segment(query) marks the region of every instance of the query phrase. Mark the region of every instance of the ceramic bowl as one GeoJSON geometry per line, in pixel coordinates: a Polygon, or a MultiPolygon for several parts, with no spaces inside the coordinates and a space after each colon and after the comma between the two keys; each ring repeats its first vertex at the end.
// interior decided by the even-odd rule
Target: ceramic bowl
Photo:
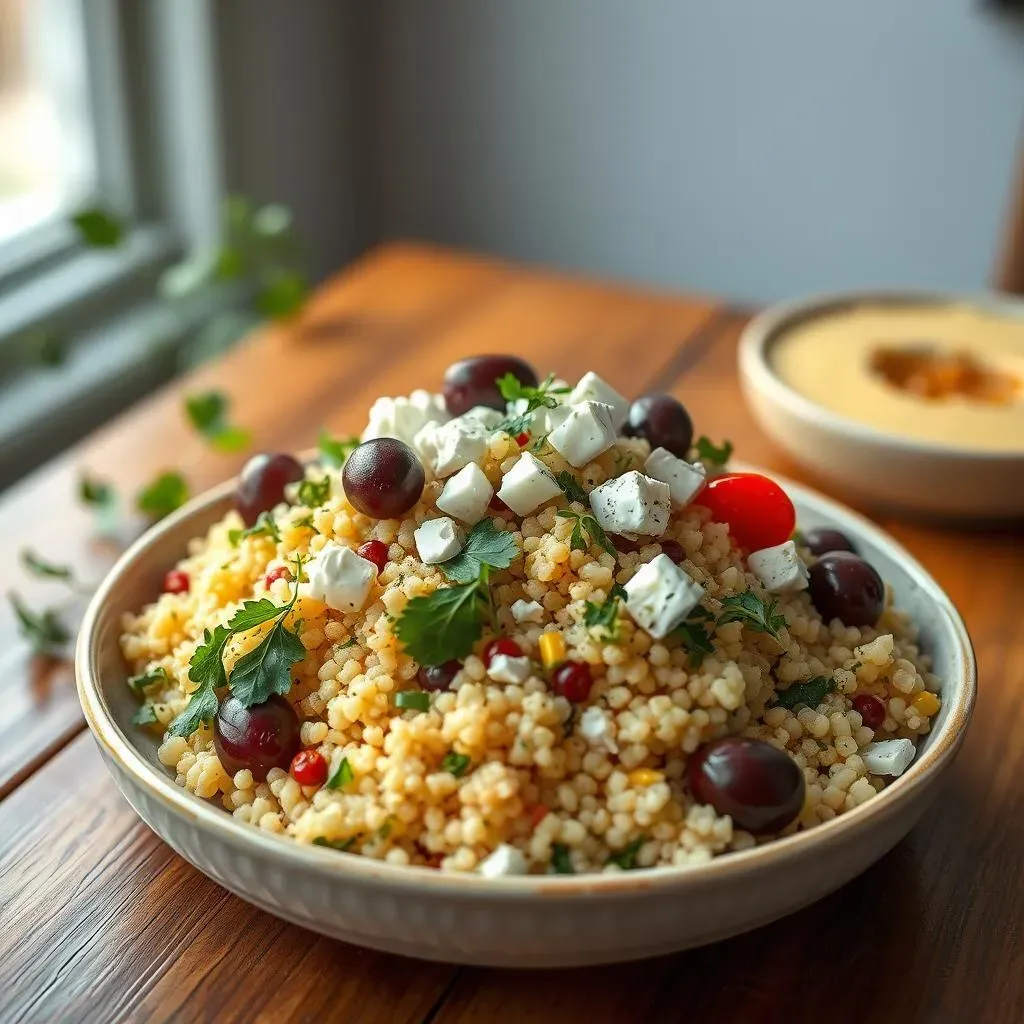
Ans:
{"type": "Polygon", "coordinates": [[[967,296],[918,292],[863,292],[820,296],[773,307],[753,319],[742,334],[739,359],[740,378],[747,402],[765,432],[797,461],[850,496],[878,508],[945,519],[991,520],[1024,517],[1024,437],[1018,451],[990,452],[910,439],[850,420],[819,405],[783,382],[772,367],[771,350],[776,341],[799,323],[861,305],[945,305],[963,301],[1005,316],[1020,317],[1024,333],[1024,303],[995,295],[967,296]]]}
{"type": "Polygon", "coordinates": [[[875,798],[817,828],[694,867],[670,867],[605,875],[507,877],[493,879],[399,866],[290,841],[239,822],[219,808],[178,787],[157,759],[157,741],[129,722],[137,704],[129,691],[118,642],[122,615],[157,596],[164,573],[184,552],[188,539],[203,533],[230,506],[231,484],[194,501],[149,531],[123,556],[94,596],[81,630],[75,661],[84,714],[116,784],[143,820],[184,858],[225,888],[273,914],[332,937],[395,953],[451,962],[518,967],[559,967],[636,959],[712,942],[772,921],[817,900],[867,868],[906,834],[931,801],[963,738],[975,696],[975,660],[964,625],[948,597],[910,555],[867,520],[802,487],[783,482],[796,504],[802,526],[833,525],[846,532],[894,588],[897,603],[921,622],[925,645],[943,682],[941,710],[912,767],[875,798]]]}

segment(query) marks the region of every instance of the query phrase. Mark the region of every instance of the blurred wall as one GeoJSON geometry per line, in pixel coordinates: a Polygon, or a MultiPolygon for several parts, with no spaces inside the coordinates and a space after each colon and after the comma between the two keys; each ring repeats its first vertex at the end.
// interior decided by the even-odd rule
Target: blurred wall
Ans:
{"type": "MultiPolygon", "coordinates": [[[[968,0],[761,0],[432,0],[367,5],[358,43],[361,67],[356,157],[366,178],[357,198],[363,239],[411,235],[663,285],[708,290],[758,302],[812,290],[880,283],[973,287],[983,284],[992,261],[1024,108],[1024,38],[1019,23],[968,0]]],[[[279,157],[300,167],[317,156],[313,150],[279,157]]],[[[282,5],[276,19],[284,23],[307,5],[282,5]]],[[[316,39],[310,61],[324,59],[316,39]]]]}

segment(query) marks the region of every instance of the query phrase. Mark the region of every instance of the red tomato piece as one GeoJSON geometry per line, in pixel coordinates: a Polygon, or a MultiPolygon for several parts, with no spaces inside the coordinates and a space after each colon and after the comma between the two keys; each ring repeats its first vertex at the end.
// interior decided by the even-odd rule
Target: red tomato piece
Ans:
{"type": "Polygon", "coordinates": [[[298,783],[304,786],[321,786],[326,782],[328,770],[326,760],[317,750],[303,750],[296,754],[291,763],[291,773],[298,783]]]}
{"type": "Polygon", "coordinates": [[[714,521],[729,524],[731,535],[738,546],[748,551],[755,551],[781,544],[791,538],[796,522],[796,514],[792,502],[779,485],[763,475],[754,473],[727,473],[711,481],[698,497],[697,502],[710,510],[714,521]]]}

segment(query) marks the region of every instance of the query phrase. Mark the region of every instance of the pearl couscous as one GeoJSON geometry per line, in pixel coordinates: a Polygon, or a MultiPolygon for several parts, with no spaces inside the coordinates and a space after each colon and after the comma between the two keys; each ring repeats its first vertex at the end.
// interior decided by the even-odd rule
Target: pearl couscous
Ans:
{"type": "Polygon", "coordinates": [[[822,823],[870,799],[909,764],[941,703],[908,617],[893,607],[877,574],[836,530],[794,531],[792,504],[770,479],[725,471],[728,450],[694,437],[684,408],[666,395],[629,402],[593,373],[571,390],[510,357],[481,357],[450,368],[442,394],[379,400],[359,446],[324,441],[322,462],[304,469],[288,456],[256,456],[240,477],[236,508],[192,543],[157,600],[123,622],[122,648],[141,702],[137,723],[162,735],[158,756],[180,785],[249,825],[293,839],[401,864],[484,874],[614,871],[693,863],[822,823]]]}

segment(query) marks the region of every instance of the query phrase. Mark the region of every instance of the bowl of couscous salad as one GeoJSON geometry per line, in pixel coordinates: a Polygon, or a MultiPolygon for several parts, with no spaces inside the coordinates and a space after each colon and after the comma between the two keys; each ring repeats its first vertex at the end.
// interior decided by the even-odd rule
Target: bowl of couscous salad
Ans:
{"type": "Polygon", "coordinates": [[[866,520],[801,487],[732,463],[729,442],[701,435],[678,399],[660,393],[629,399],[595,372],[571,384],[508,356],[478,356],[449,366],[439,391],[378,399],[359,438],[329,438],[310,457],[268,452],[251,458],[239,477],[162,521],[127,553],[95,596],[78,642],[77,665],[82,706],[116,781],[142,818],[192,863],[234,892],[282,917],[358,944],[434,959],[515,966],[554,966],[630,959],[712,941],[786,914],[849,880],[899,840],[920,816],[962,740],[973,702],[976,672],[969,640],[954,606],[912,557],[866,520]]]}

